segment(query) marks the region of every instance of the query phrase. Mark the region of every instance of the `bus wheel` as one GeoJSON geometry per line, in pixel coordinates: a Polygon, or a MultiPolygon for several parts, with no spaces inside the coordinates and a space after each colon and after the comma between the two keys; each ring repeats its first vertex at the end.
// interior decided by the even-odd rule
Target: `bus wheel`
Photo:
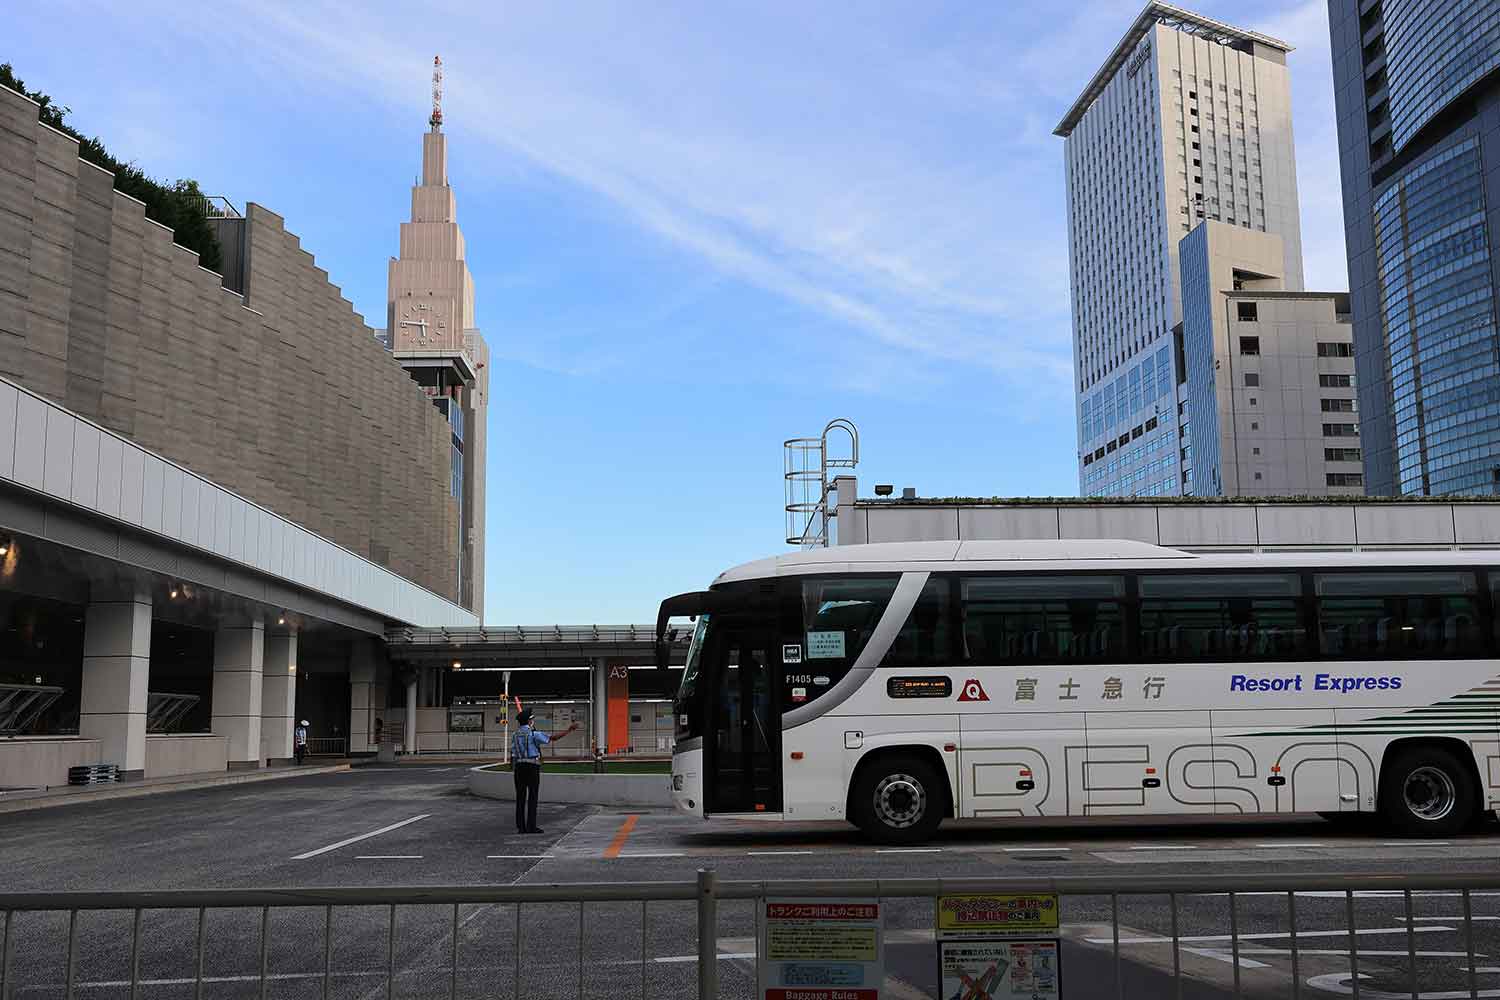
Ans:
{"type": "Polygon", "coordinates": [[[943,816],[945,795],[939,774],[931,765],[917,758],[902,756],[881,760],[863,769],[854,792],[854,820],[870,838],[887,843],[914,843],[924,841],[935,832],[943,816]]]}
{"type": "Polygon", "coordinates": [[[1397,832],[1409,836],[1447,836],[1460,832],[1470,823],[1477,806],[1477,796],[1471,776],[1455,754],[1439,747],[1415,747],[1398,752],[1383,770],[1379,802],[1381,815],[1397,832]]]}

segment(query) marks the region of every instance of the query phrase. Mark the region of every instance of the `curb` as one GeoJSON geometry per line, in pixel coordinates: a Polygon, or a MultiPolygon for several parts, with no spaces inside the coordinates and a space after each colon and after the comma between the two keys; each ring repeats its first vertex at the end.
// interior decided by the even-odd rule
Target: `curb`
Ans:
{"type": "MultiPolygon", "coordinates": [[[[541,796],[543,800],[555,803],[586,804],[632,808],[672,808],[671,778],[665,774],[631,775],[549,773],[543,770],[541,796]]],[[[515,801],[514,780],[509,771],[488,770],[484,766],[470,768],[466,776],[469,795],[504,801],[515,801]]]]}
{"type": "Polygon", "coordinates": [[[11,800],[0,795],[0,814],[76,805],[159,794],[343,772],[352,769],[348,763],[321,767],[288,768],[262,773],[227,774],[150,784],[127,783],[110,787],[100,786],[88,791],[33,793],[11,800]]]}

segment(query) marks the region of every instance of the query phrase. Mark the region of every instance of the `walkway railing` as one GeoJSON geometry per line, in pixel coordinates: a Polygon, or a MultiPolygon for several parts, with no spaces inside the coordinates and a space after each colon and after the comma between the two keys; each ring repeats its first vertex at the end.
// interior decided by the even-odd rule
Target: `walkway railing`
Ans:
{"type": "MultiPolygon", "coordinates": [[[[1089,996],[1125,997],[1120,910],[1122,898],[1141,896],[1166,900],[1170,931],[1124,943],[1171,944],[1171,975],[1177,996],[1183,995],[1183,951],[1201,956],[1204,937],[1180,934],[1179,910],[1186,897],[1227,896],[1227,935],[1210,935],[1233,970],[1233,995],[1241,996],[1241,968],[1265,968],[1240,956],[1243,939],[1285,938],[1290,942],[1291,990],[1276,995],[1307,996],[1298,957],[1346,955],[1327,947],[1331,941],[1347,946],[1347,977],[1338,971],[1334,993],[1360,996],[1360,936],[1375,933],[1404,937],[1410,979],[1397,994],[1385,989],[1372,995],[1420,997],[1416,935],[1432,929],[1458,932],[1465,950],[1455,953],[1466,989],[1428,994],[1443,997],[1496,995],[1479,990],[1476,974],[1496,971],[1476,963],[1474,896],[1500,891],[1500,874],[1364,875],[1177,875],[980,879],[718,881],[713,871],[700,871],[696,881],[419,887],[232,889],[191,891],[0,893],[0,1000],[41,995],[71,998],[107,985],[135,997],[193,989],[194,997],[213,996],[228,983],[267,996],[269,987],[284,980],[316,980],[327,998],[342,978],[357,976],[388,997],[399,996],[398,977],[420,975],[427,996],[441,973],[454,1000],[470,973],[481,973],[478,996],[501,996],[499,967],[508,972],[512,998],[572,989],[557,978],[557,969],[521,961],[523,929],[544,938],[546,961],[573,958],[567,936],[576,935],[577,997],[633,995],[636,987],[598,983],[607,971],[639,965],[639,996],[650,996],[649,968],[694,957],[648,958],[647,939],[652,903],[694,907],[698,998],[720,997],[719,962],[752,959],[754,951],[721,954],[720,902],[786,897],[809,898],[929,899],[951,893],[1055,894],[1106,901],[1110,917],[1104,931],[1082,940],[1112,953],[1112,981],[1081,984],[1089,996]],[[599,939],[586,933],[585,908],[640,904],[639,961],[609,961],[599,939]],[[187,975],[153,979],[142,977],[142,945],[163,948],[166,927],[153,926],[143,935],[145,913],[176,912],[178,939],[164,944],[193,952],[187,975]],[[406,945],[398,931],[397,910],[418,909],[444,914],[437,940],[411,959],[422,968],[398,966],[398,947],[406,945]],[[461,932],[480,911],[510,906],[509,926],[484,936],[483,958],[503,962],[465,969],[459,960],[461,932]],[[1244,896],[1280,896],[1287,918],[1284,931],[1240,934],[1244,896]],[[1348,921],[1340,931],[1298,931],[1298,896],[1331,896],[1348,921]],[[1399,928],[1356,928],[1356,898],[1372,893],[1404,907],[1399,928]],[[1413,915],[1414,893],[1448,896],[1462,916],[1429,917],[1463,926],[1434,928],[1413,915]],[[340,932],[354,936],[363,957],[382,947],[381,966],[352,970],[335,967],[335,939],[340,932]],[[258,929],[236,940],[206,931],[210,914],[222,910],[241,911],[258,929]],[[236,945],[255,965],[225,974],[205,974],[207,952],[236,945]],[[80,980],[80,955],[95,965],[112,949],[125,967],[102,970],[115,978],[94,984],[80,980]],[[82,937],[83,924],[102,911],[117,912],[112,932],[82,937]],[[289,919],[280,911],[295,911],[315,933],[272,933],[273,923],[289,919]],[[555,907],[545,928],[536,909],[547,904],[576,904],[577,920],[557,919],[555,907]],[[66,937],[60,972],[52,937],[66,937]],[[275,968],[272,952],[295,969],[275,968]]],[[[613,945],[632,928],[595,917],[594,933],[613,945]]],[[[682,983],[657,995],[687,996],[682,983]]],[[[740,986],[753,981],[753,972],[742,971],[740,986]]]]}
{"type": "Polygon", "coordinates": [[[312,756],[335,756],[342,757],[347,755],[347,737],[309,737],[307,741],[307,755],[312,756]]]}

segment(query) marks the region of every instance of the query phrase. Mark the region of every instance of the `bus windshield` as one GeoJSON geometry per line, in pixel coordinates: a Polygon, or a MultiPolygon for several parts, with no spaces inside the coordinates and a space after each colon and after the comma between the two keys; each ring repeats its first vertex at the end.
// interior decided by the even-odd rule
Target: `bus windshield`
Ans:
{"type": "Polygon", "coordinates": [[[711,616],[706,613],[699,616],[686,656],[684,672],[680,682],[678,697],[679,701],[690,699],[695,692],[702,665],[702,655],[711,616]]]}

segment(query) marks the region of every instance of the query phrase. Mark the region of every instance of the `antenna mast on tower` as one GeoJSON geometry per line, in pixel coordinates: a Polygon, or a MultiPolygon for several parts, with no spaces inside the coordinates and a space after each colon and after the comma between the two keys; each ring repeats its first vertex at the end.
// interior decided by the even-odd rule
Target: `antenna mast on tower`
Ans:
{"type": "Polygon", "coordinates": [[[436,132],[440,131],[443,121],[443,116],[441,107],[443,92],[443,71],[440,56],[434,56],[432,83],[432,110],[429,121],[432,131],[436,132]]]}

